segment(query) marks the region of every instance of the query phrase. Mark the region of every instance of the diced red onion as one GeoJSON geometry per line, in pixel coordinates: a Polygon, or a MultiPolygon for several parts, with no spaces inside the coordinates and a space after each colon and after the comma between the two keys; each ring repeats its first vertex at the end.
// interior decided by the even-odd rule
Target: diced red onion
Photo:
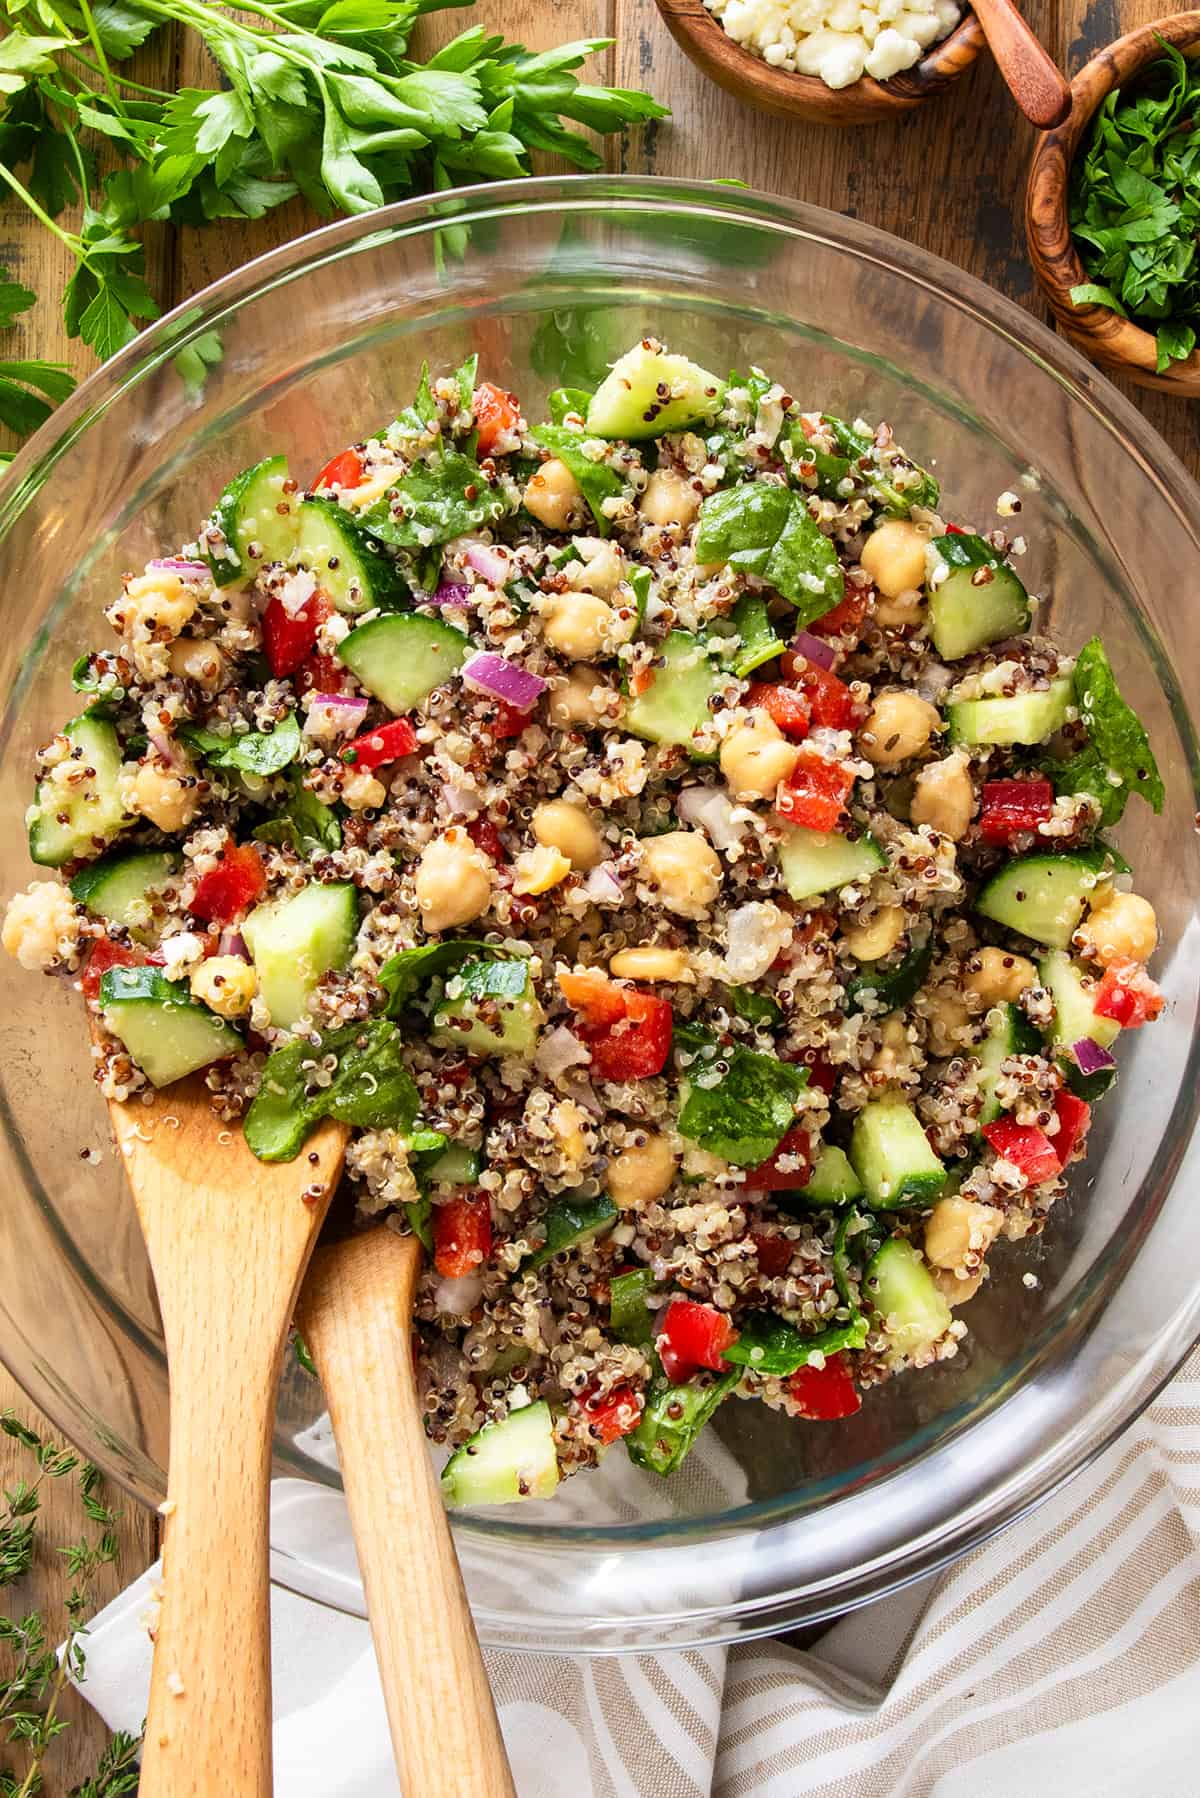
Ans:
{"type": "Polygon", "coordinates": [[[477,817],[483,808],[483,799],[475,789],[462,786],[456,783],[445,782],[440,790],[447,809],[453,816],[471,819],[477,817]]]}
{"type": "Polygon", "coordinates": [[[836,651],[826,642],[807,631],[802,630],[796,634],[789,646],[793,650],[827,671],[832,669],[836,660],[836,651]]]}
{"type": "Polygon", "coordinates": [[[479,652],[463,666],[462,677],[465,685],[502,701],[518,711],[529,711],[547,689],[547,682],[492,652],[479,652]]]}
{"type": "Polygon", "coordinates": [[[148,740],[161,758],[172,768],[178,771],[185,765],[178,745],[170,735],[160,732],[148,732],[148,740]]]}
{"type": "Polygon", "coordinates": [[[614,870],[613,864],[608,862],[600,864],[589,872],[581,888],[586,897],[596,903],[620,905],[624,897],[624,889],[614,870]]]}
{"type": "Polygon", "coordinates": [[[251,959],[248,947],[239,929],[235,927],[228,927],[221,932],[218,943],[218,954],[224,956],[233,956],[247,962],[251,959]]]}
{"type": "Polygon", "coordinates": [[[512,562],[507,552],[496,546],[473,542],[465,551],[463,560],[492,587],[504,587],[512,571],[512,562]]]}
{"type": "Polygon", "coordinates": [[[184,580],[194,580],[209,579],[210,571],[206,563],[182,558],[170,557],[153,559],[147,563],[147,571],[162,571],[174,573],[184,580]]]}
{"type": "Polygon", "coordinates": [[[471,591],[465,583],[444,579],[439,584],[436,591],[429,596],[427,603],[441,607],[469,608],[471,604],[471,591]]]}
{"type": "Polygon", "coordinates": [[[356,732],[362,723],[368,710],[369,702],[365,697],[336,694],[319,694],[314,696],[309,707],[309,718],[318,718],[325,729],[340,736],[345,736],[356,732]]]}
{"type": "Polygon", "coordinates": [[[456,1277],[447,1277],[440,1280],[433,1294],[436,1309],[444,1314],[462,1317],[472,1311],[482,1296],[484,1282],[481,1274],[474,1273],[456,1277]]]}
{"type": "Polygon", "coordinates": [[[1083,1038],[1073,1044],[1072,1052],[1081,1072],[1088,1075],[1114,1068],[1116,1064],[1112,1054],[1090,1038],[1083,1038]]]}
{"type": "Polygon", "coordinates": [[[590,1051],[566,1025],[558,1025],[541,1038],[534,1059],[538,1071],[553,1080],[572,1066],[589,1064],[590,1060],[590,1051]]]}
{"type": "Polygon", "coordinates": [[[353,709],[357,715],[367,710],[370,701],[365,697],[338,693],[328,693],[322,692],[314,695],[313,703],[335,708],[353,709]]]}
{"type": "Polygon", "coordinates": [[[728,917],[726,953],[724,959],[725,977],[737,984],[750,983],[762,977],[772,965],[781,951],[791,944],[794,928],[792,918],[772,902],[752,901],[737,907],[728,917]]]}

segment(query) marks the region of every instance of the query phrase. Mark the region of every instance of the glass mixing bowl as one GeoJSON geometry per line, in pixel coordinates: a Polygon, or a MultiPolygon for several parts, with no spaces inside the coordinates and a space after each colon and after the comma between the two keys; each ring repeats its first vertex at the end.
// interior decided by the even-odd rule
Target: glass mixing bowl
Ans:
{"type": "MultiPolygon", "coordinates": [[[[1200,565],[1200,494],[1167,448],[1105,380],[1041,326],[959,270],[847,218],[725,187],[597,177],[488,186],[339,224],[255,262],[159,323],[81,388],[27,448],[0,490],[3,865],[8,889],[28,879],[22,823],[33,751],[72,710],[71,662],[108,633],[100,614],[121,573],[190,535],[229,473],[277,448],[302,472],[389,417],[412,392],[423,357],[442,370],[476,349],[487,375],[520,392],[531,416],[554,385],[591,385],[617,350],[649,330],[712,367],[759,363],[781,374],[805,406],[889,419],[918,459],[938,465],[950,513],[988,524],[1002,489],[1022,495],[1023,572],[1068,645],[1099,629],[1157,747],[1169,793],[1164,819],[1134,803],[1119,835],[1163,928],[1156,971],[1172,1002],[1161,1023],[1121,1043],[1121,1082],[1096,1115],[1091,1157],[1039,1243],[998,1257],[997,1277],[969,1307],[970,1338],[957,1359],[871,1392],[858,1416],[836,1426],[798,1425],[753,1404],[729,1403],[682,1474],[665,1486],[616,1455],[547,1504],[455,1519],[459,1549],[484,1640],[518,1647],[605,1651],[728,1639],[831,1616],[946,1562],[1034,1505],[1135,1418],[1200,1332],[1197,1098],[1200,842],[1195,829],[1200,670],[1189,577],[1200,565]],[[189,392],[171,363],[179,348],[213,331],[224,351],[200,392],[189,392]]],[[[151,1278],[93,1082],[80,1002],[67,982],[37,981],[0,957],[0,1101],[3,1105],[0,1353],[34,1400],[101,1466],[147,1502],[162,1493],[168,1385],[151,1278]]],[[[363,1603],[313,1381],[289,1365],[278,1416],[274,1571],[287,1585],[353,1611],[363,1603]]]]}

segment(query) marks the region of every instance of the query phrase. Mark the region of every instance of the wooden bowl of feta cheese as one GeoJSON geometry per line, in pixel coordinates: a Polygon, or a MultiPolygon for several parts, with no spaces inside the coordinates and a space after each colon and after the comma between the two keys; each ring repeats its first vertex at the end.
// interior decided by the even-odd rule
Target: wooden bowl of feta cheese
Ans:
{"type": "Polygon", "coordinates": [[[974,61],[985,39],[974,13],[951,0],[706,0],[657,0],[658,8],[677,43],[702,71],[741,101],[776,115],[827,124],[858,124],[885,121],[939,94],[974,61]]]}

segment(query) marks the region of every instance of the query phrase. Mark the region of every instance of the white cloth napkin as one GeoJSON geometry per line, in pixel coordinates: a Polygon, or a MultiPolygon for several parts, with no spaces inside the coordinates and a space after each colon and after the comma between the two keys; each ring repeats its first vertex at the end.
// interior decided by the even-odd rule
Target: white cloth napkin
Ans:
{"type": "MultiPolygon", "coordinates": [[[[1040,1798],[1070,1788],[1092,1798],[1197,1798],[1196,1719],[1200,1710],[1200,1351],[1136,1427],[1036,1513],[945,1573],[842,1619],[807,1653],[776,1641],[642,1657],[563,1658],[489,1651],[488,1665],[520,1798],[1040,1798]]],[[[398,1787],[367,1625],[276,1588],[272,1595],[275,1791],[282,1798],[396,1798],[398,1787]]],[[[152,1569],[94,1620],[83,1692],[112,1727],[138,1731],[144,1715],[151,1653],[141,1622],[158,1569],[152,1569]]]]}

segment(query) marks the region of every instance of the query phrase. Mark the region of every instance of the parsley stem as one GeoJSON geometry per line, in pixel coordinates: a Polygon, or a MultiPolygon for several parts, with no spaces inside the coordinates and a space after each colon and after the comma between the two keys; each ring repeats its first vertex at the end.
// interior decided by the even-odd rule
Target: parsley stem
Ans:
{"type": "MultiPolygon", "coordinates": [[[[169,101],[173,96],[165,90],[145,85],[122,75],[113,74],[112,78],[119,86],[158,101],[169,101]]],[[[92,73],[104,77],[104,71],[97,63],[77,50],[69,52],[72,59],[78,62],[92,73]]]]}
{"type": "Polygon", "coordinates": [[[58,238],[72,253],[78,259],[81,255],[81,243],[77,237],[63,230],[39,204],[6,165],[0,160],[0,177],[23,202],[38,220],[58,238]]]}
{"type": "Polygon", "coordinates": [[[86,31],[95,53],[106,90],[119,115],[123,115],[124,107],[110,68],[105,50],[88,0],[78,0],[79,8],[84,21],[86,31]]]}

